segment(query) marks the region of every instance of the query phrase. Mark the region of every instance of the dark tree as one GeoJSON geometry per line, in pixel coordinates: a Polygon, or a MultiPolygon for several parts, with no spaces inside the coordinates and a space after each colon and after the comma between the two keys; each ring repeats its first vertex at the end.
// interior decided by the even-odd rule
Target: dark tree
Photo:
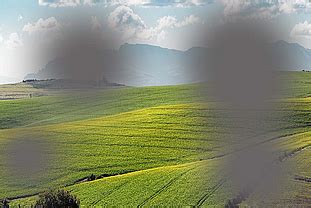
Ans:
{"type": "Polygon", "coordinates": [[[78,208],[80,203],[79,200],[68,191],[64,190],[60,190],[54,191],[50,190],[39,195],[39,199],[37,201],[35,205],[36,208],[56,208],[54,207],[61,208],[78,208]]]}
{"type": "Polygon", "coordinates": [[[7,199],[3,199],[0,204],[1,206],[1,208],[9,208],[9,201],[7,199]]]}

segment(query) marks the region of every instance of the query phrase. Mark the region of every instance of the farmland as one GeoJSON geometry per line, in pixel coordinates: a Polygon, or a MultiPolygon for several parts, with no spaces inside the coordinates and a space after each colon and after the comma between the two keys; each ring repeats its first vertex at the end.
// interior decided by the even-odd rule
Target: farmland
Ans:
{"type": "MultiPolygon", "coordinates": [[[[225,177],[217,171],[225,155],[230,153],[226,148],[226,143],[221,139],[228,129],[221,128],[217,120],[213,119],[215,115],[213,103],[206,103],[200,94],[195,93],[200,85],[189,85],[135,88],[128,87],[116,89],[100,89],[89,92],[77,92],[65,93],[49,92],[21,84],[1,86],[3,97],[11,91],[18,91],[22,96],[0,101],[0,143],[3,150],[0,154],[0,198],[12,198],[25,195],[35,195],[10,201],[12,206],[22,205],[29,206],[36,200],[36,194],[50,188],[66,188],[81,200],[81,206],[144,206],[148,207],[157,205],[184,206],[223,207],[227,200],[235,197],[236,193],[232,190],[225,177]],[[7,159],[6,150],[21,138],[26,141],[40,140],[45,155],[49,155],[49,166],[36,178],[26,177],[21,173],[14,177],[7,169],[7,159]],[[103,176],[93,181],[77,183],[79,179],[92,175],[103,176]],[[30,98],[27,94],[38,91],[43,94],[30,98]]],[[[311,147],[311,73],[296,72],[287,77],[292,83],[289,89],[293,89],[282,101],[279,110],[286,113],[277,131],[267,132],[263,138],[263,145],[272,144],[279,147],[275,154],[282,158],[282,164],[294,164],[295,168],[288,172],[288,183],[279,199],[263,202],[256,198],[257,194],[252,195],[239,205],[247,207],[264,203],[265,207],[271,207],[288,205],[294,207],[299,205],[305,207],[311,204],[310,183],[305,180],[298,180],[297,176],[304,178],[311,178],[310,160],[311,147]]]]}

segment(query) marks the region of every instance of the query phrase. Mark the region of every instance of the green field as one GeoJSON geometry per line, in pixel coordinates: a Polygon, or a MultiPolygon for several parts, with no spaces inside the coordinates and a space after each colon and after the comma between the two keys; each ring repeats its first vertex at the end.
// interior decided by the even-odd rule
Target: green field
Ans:
{"type": "MultiPolygon", "coordinates": [[[[224,156],[231,153],[226,149],[226,144],[221,138],[228,132],[218,124],[219,119],[215,119],[214,103],[206,103],[200,94],[195,93],[200,85],[189,85],[133,88],[129,87],[108,90],[100,89],[91,92],[69,92],[61,93],[32,88],[23,84],[1,86],[0,90],[4,98],[13,91],[18,91],[26,96],[14,97],[19,99],[0,101],[0,143],[3,150],[0,154],[0,198],[20,198],[9,202],[11,206],[31,206],[37,198],[36,194],[50,188],[64,188],[69,190],[80,199],[82,206],[127,206],[131,207],[142,206],[182,206],[223,207],[227,200],[233,198],[237,195],[217,169],[220,165],[224,156]],[[39,139],[43,146],[44,153],[50,157],[50,166],[40,173],[36,179],[17,173],[15,177],[7,168],[7,149],[20,139],[27,141],[39,139]],[[105,176],[95,181],[76,183],[76,181],[92,174],[105,176]],[[37,91],[41,92],[40,96],[27,97],[26,95],[37,91]],[[33,194],[36,196],[26,197],[21,196],[33,194]]],[[[287,92],[279,108],[285,115],[279,129],[266,133],[263,139],[263,143],[258,145],[274,144],[279,147],[276,151],[276,155],[283,158],[282,164],[293,164],[297,167],[288,172],[288,183],[279,199],[263,202],[256,198],[257,194],[246,199],[241,205],[247,207],[255,205],[262,207],[272,207],[288,205],[290,207],[308,207],[311,203],[310,182],[295,179],[294,177],[311,178],[310,162],[311,146],[311,73],[296,72],[285,76],[292,84],[287,87],[294,90],[287,92]]]]}

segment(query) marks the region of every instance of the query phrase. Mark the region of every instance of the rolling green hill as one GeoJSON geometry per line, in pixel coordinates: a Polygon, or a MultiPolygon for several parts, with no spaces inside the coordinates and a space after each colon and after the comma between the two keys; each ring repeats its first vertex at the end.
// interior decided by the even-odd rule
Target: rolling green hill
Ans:
{"type": "MultiPolygon", "coordinates": [[[[223,207],[227,200],[233,198],[237,195],[217,169],[228,151],[222,137],[229,130],[221,127],[214,118],[215,114],[213,103],[206,103],[200,94],[194,93],[200,85],[181,85],[160,87],[126,88],[77,92],[52,93],[47,96],[0,101],[0,143],[3,149],[0,154],[0,187],[4,187],[0,194],[0,198],[37,194],[51,187],[68,189],[80,199],[83,206],[154,206],[158,205],[175,206],[184,206],[223,207]],[[34,179],[19,173],[15,176],[6,168],[8,159],[5,151],[19,140],[28,141],[39,140],[44,152],[50,159],[50,165],[34,179]],[[99,178],[89,182],[76,182],[93,174],[99,178]]],[[[276,151],[277,157],[282,158],[282,164],[294,164],[298,167],[288,173],[288,186],[293,188],[284,188],[282,195],[278,201],[266,201],[265,207],[278,205],[307,206],[310,202],[311,198],[308,192],[311,183],[299,179],[311,178],[311,170],[308,166],[310,156],[311,136],[311,73],[296,72],[287,77],[293,84],[289,87],[294,90],[286,94],[279,109],[286,114],[277,131],[266,132],[261,145],[274,144],[279,147],[276,151]]],[[[29,206],[33,203],[37,196],[16,199],[10,203],[13,207],[18,205],[29,206]]],[[[260,203],[259,199],[250,196],[241,204],[245,207],[260,203]]]]}

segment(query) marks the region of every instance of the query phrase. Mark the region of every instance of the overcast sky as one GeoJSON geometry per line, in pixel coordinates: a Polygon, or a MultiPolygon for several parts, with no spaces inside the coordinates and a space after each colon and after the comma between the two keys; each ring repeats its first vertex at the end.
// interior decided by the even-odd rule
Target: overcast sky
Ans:
{"type": "Polygon", "coordinates": [[[59,31],[67,22],[71,14],[87,14],[92,27],[103,31],[108,28],[121,38],[121,43],[144,43],[182,50],[186,50],[194,46],[203,46],[203,37],[204,31],[212,30],[213,26],[222,22],[239,18],[258,18],[268,20],[279,29],[279,38],[291,42],[297,42],[307,48],[311,48],[311,3],[307,0],[0,0],[0,77],[10,77],[21,79],[28,73],[37,71],[51,59],[51,54],[34,54],[38,51],[43,52],[42,48],[47,47],[48,41],[56,37],[59,31]],[[34,62],[31,56],[42,57],[34,62]],[[42,50],[34,50],[38,48],[42,50]]]}

